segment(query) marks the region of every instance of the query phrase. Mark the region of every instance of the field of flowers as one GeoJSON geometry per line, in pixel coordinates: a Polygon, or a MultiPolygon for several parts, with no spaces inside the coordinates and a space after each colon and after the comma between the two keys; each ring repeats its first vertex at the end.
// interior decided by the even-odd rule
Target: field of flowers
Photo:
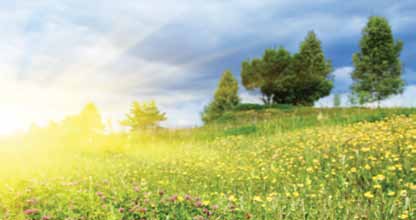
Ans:
{"type": "MultiPolygon", "coordinates": [[[[290,129],[277,129],[275,120],[267,122],[255,131],[241,134],[237,132],[211,137],[201,136],[190,138],[182,134],[180,138],[162,138],[138,144],[131,140],[117,149],[72,150],[54,149],[2,150],[0,158],[3,164],[0,170],[0,220],[115,220],[152,219],[270,219],[416,219],[416,114],[404,115],[392,115],[372,122],[362,121],[347,123],[324,123],[295,126],[290,129]],[[266,133],[260,129],[275,129],[266,133]]],[[[323,121],[327,115],[314,114],[314,120],[323,121]]]]}

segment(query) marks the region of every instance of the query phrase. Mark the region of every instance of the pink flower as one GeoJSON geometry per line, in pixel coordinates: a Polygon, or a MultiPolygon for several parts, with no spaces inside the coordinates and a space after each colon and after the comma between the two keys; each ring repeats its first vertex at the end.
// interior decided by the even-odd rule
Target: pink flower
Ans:
{"type": "Polygon", "coordinates": [[[178,196],[176,195],[172,195],[174,196],[171,196],[169,200],[172,202],[175,202],[178,198],[178,196]]]}
{"type": "Polygon", "coordinates": [[[49,216],[44,216],[43,215],[42,220],[50,220],[53,219],[49,216]]]}
{"type": "Polygon", "coordinates": [[[37,209],[26,209],[28,210],[24,210],[24,214],[29,215],[31,215],[39,213],[39,210],[37,209]]]}

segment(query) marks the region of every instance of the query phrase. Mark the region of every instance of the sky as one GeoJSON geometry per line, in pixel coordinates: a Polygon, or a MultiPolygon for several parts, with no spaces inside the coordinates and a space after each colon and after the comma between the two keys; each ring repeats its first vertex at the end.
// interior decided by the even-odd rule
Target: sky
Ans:
{"type": "MultiPolygon", "coordinates": [[[[405,42],[401,57],[404,65],[405,92],[401,95],[392,97],[383,102],[383,106],[416,106],[416,100],[412,97],[416,92],[416,38],[413,31],[416,26],[416,2],[412,0],[370,0],[366,1],[306,0],[232,0],[190,1],[144,0],[124,1],[98,0],[1,0],[0,5],[0,92],[0,134],[26,128],[32,123],[45,124],[49,120],[59,120],[69,114],[77,114],[87,102],[92,101],[98,106],[105,120],[116,122],[127,112],[132,101],[144,101],[155,100],[162,111],[167,113],[168,121],[164,122],[165,126],[173,127],[196,126],[201,124],[200,113],[205,105],[210,101],[221,74],[226,70],[231,70],[240,81],[240,66],[242,61],[261,56],[265,49],[283,46],[294,54],[308,31],[314,30],[320,39],[327,58],[331,60],[334,66],[335,86],[332,93],[347,94],[351,83],[350,74],[353,69],[351,54],[357,52],[361,31],[370,15],[385,16],[391,24],[395,38],[405,42]]],[[[259,102],[258,94],[246,90],[240,86],[240,94],[244,102],[259,102]]],[[[316,106],[330,106],[333,100],[331,95],[318,101],[316,106]]]]}

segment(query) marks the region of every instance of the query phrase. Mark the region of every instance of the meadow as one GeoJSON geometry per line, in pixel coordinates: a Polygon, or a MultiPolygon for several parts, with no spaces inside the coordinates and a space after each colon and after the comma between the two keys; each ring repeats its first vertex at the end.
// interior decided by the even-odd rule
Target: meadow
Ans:
{"type": "Polygon", "coordinates": [[[375,109],[357,108],[343,108],[325,109],[304,107],[294,108],[282,106],[267,109],[244,106],[237,110],[227,113],[216,122],[200,128],[156,131],[149,133],[112,133],[93,137],[80,144],[66,140],[67,144],[61,144],[62,139],[49,133],[20,134],[0,141],[0,220],[122,220],[145,219],[271,219],[416,219],[416,109],[408,108],[375,109]]]}

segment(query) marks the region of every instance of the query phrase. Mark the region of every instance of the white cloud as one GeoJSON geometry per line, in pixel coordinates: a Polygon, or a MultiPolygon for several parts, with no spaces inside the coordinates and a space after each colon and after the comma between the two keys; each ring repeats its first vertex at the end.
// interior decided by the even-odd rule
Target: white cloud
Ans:
{"type": "MultiPolygon", "coordinates": [[[[382,101],[381,100],[380,106],[383,107],[416,107],[416,100],[414,97],[416,93],[416,85],[412,85],[410,86],[406,86],[403,93],[401,94],[392,96],[382,101]]],[[[323,98],[319,100],[315,103],[315,106],[320,107],[331,107],[333,106],[334,94],[331,94],[331,95],[323,98]]],[[[350,106],[350,104],[348,100],[349,93],[341,93],[342,106],[350,106]]],[[[371,104],[367,104],[366,106],[368,106],[373,107],[377,105],[375,103],[371,104]]]]}

